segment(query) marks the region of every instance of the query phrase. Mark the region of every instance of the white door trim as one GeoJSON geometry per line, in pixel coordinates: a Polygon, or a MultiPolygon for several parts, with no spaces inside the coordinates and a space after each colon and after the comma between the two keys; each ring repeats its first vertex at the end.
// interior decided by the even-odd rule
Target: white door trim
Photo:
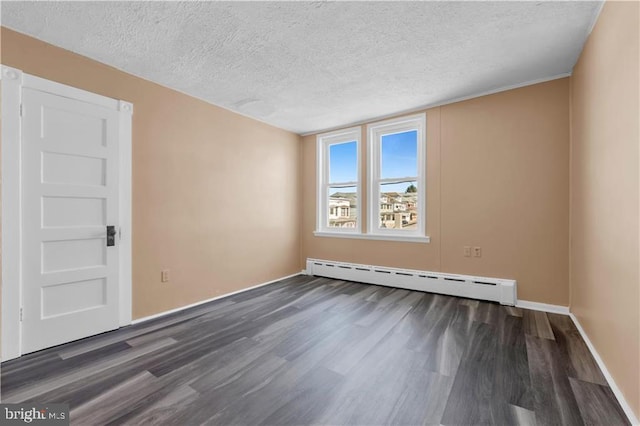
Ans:
{"type": "Polygon", "coordinates": [[[20,356],[21,341],[20,324],[21,290],[21,202],[20,179],[21,151],[20,147],[21,135],[20,116],[21,90],[23,78],[23,73],[18,70],[2,66],[1,79],[2,91],[1,95],[2,123],[1,135],[2,162],[1,166],[2,192],[1,196],[2,220],[2,335],[2,360],[8,360],[20,356]]]}
{"type": "Polygon", "coordinates": [[[1,147],[2,153],[1,170],[2,188],[1,200],[2,224],[2,318],[1,339],[2,347],[1,360],[4,361],[21,356],[21,327],[20,312],[22,304],[21,259],[21,241],[22,235],[21,212],[21,118],[22,88],[26,87],[106,107],[118,111],[119,121],[120,168],[119,173],[120,256],[119,263],[119,320],[120,326],[130,325],[132,319],[131,242],[131,201],[132,141],[131,137],[133,105],[127,102],[113,99],[27,74],[20,70],[2,65],[0,75],[2,91],[1,109],[2,113],[1,147]]]}
{"type": "Polygon", "coordinates": [[[119,303],[120,327],[130,325],[132,321],[132,124],[133,104],[120,100],[118,104],[119,116],[119,211],[120,220],[119,239],[120,246],[119,271],[119,303]]]}

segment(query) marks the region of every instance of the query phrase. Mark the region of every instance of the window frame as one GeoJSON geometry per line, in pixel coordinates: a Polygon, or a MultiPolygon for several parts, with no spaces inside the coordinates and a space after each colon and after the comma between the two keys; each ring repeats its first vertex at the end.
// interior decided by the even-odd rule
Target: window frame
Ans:
{"type": "Polygon", "coordinates": [[[368,192],[367,221],[367,234],[373,236],[391,239],[424,239],[428,242],[429,238],[426,234],[426,129],[426,114],[422,113],[371,123],[367,125],[368,172],[367,177],[368,192]],[[380,198],[380,183],[391,183],[409,179],[417,182],[417,213],[418,217],[417,230],[381,229],[378,225],[381,213],[380,198]],[[381,179],[382,137],[386,135],[406,132],[409,131],[417,131],[417,176],[406,176],[394,178],[381,179]]]}
{"type": "Polygon", "coordinates": [[[362,186],[362,169],[361,148],[362,130],[361,126],[349,128],[317,135],[316,141],[317,157],[317,185],[316,190],[317,194],[316,229],[316,233],[321,234],[356,235],[360,235],[362,232],[363,215],[361,190],[362,186]],[[329,188],[338,186],[349,187],[356,186],[356,205],[357,213],[356,226],[352,228],[346,227],[329,227],[328,221],[329,217],[329,188]],[[356,144],[357,174],[357,180],[350,182],[329,182],[330,172],[329,156],[330,146],[339,144],[353,142],[354,140],[356,144]]]}

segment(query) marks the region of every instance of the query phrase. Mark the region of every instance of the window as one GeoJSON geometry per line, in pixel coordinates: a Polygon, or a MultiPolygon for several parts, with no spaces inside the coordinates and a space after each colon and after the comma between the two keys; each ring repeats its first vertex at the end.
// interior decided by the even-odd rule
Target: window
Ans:
{"type": "Polygon", "coordinates": [[[421,114],[372,124],[367,127],[368,133],[369,169],[368,190],[368,233],[374,235],[425,237],[425,216],[424,212],[425,198],[425,115],[421,114]]]}
{"type": "Polygon", "coordinates": [[[320,236],[422,242],[429,242],[429,237],[425,235],[426,178],[425,174],[426,144],[426,120],[425,113],[371,124],[367,126],[367,180],[360,183],[361,171],[360,146],[361,127],[317,135],[317,191],[318,197],[317,226],[314,235],[320,236]],[[363,232],[361,202],[361,188],[363,184],[367,191],[366,219],[367,225],[366,233],[363,232]]]}
{"type": "Polygon", "coordinates": [[[318,179],[318,198],[317,231],[337,233],[359,233],[361,229],[359,216],[360,208],[360,150],[361,128],[357,127],[336,132],[319,135],[317,139],[318,179]]]}

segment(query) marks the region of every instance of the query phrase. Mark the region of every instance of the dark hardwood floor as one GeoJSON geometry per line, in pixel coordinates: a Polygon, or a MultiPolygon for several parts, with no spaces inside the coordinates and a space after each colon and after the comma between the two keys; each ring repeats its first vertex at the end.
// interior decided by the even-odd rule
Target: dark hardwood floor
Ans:
{"type": "Polygon", "coordinates": [[[2,402],[69,402],[72,424],[149,424],[188,425],[267,424],[280,425],[325,424],[373,425],[378,424],[411,425],[425,424],[462,425],[490,424],[557,425],[607,425],[628,424],[623,412],[570,318],[467,299],[313,277],[299,276],[155,320],[39,352],[2,364],[2,402]]]}

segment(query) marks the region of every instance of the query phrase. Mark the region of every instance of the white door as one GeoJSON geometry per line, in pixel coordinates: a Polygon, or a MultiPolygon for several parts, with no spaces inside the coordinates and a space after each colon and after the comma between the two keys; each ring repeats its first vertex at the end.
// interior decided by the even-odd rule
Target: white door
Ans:
{"type": "Polygon", "coordinates": [[[107,246],[107,226],[118,228],[118,111],[101,106],[24,87],[22,93],[22,248],[22,354],[118,328],[119,323],[118,252],[118,235],[112,238],[114,246],[107,246]]]}

